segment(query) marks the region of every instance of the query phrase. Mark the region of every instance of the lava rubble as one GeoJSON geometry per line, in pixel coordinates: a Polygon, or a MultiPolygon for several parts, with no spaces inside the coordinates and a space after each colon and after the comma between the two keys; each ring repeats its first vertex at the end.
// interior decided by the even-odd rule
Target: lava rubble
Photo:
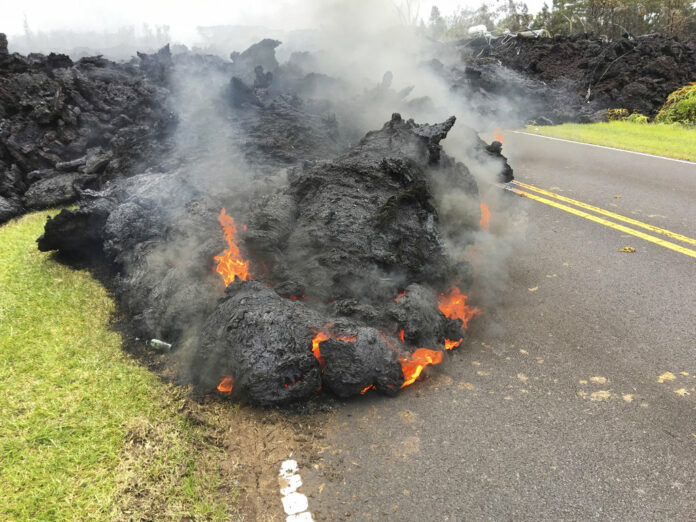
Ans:
{"type": "MultiPolygon", "coordinates": [[[[185,167],[110,180],[99,190],[84,191],[79,209],[66,209],[48,221],[38,247],[78,258],[96,257],[111,268],[114,293],[137,335],[172,341],[182,371],[200,393],[216,390],[258,404],[281,404],[305,399],[323,389],[345,398],[373,389],[391,395],[417,378],[425,366],[442,361],[443,351],[461,344],[463,326],[474,312],[461,299],[473,280],[471,265],[450,253],[445,245],[455,243],[462,248],[473,242],[481,221],[476,181],[467,167],[446,154],[440,144],[455,123],[454,116],[439,124],[418,124],[395,113],[381,129],[369,132],[355,145],[347,147],[330,116],[317,111],[315,104],[298,102],[309,75],[292,75],[268,58],[275,41],[263,41],[244,56],[221,95],[228,120],[239,130],[231,137],[246,168],[254,171],[259,182],[250,189],[223,178],[193,179],[185,167]],[[443,190],[460,192],[476,203],[454,222],[437,206],[443,190]],[[225,283],[215,269],[227,254],[241,258],[248,272],[225,283]],[[455,294],[467,312],[460,316],[442,313],[442,299],[455,294]],[[224,234],[215,223],[235,224],[223,216],[236,219],[235,231],[224,234]],[[258,54],[273,71],[266,71],[253,58],[258,54]],[[276,173],[281,164],[286,177],[279,183],[276,173]]],[[[496,164],[502,181],[513,175],[498,146],[490,147],[475,136],[468,157],[478,155],[496,164]]]]}

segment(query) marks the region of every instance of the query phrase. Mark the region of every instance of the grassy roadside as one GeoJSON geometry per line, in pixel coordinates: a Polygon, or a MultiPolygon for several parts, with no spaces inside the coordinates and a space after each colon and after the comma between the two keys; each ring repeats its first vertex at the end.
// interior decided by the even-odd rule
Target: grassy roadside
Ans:
{"type": "Polygon", "coordinates": [[[609,122],[588,124],[572,124],[568,123],[556,126],[527,126],[524,131],[541,135],[641,152],[692,161],[696,161],[696,129],[691,129],[675,125],[649,124],[641,124],[625,121],[613,121],[609,122]]]}
{"type": "Polygon", "coordinates": [[[47,211],[24,217],[0,227],[0,484],[0,519],[7,520],[154,520],[219,520],[232,518],[238,493],[220,469],[223,460],[222,435],[206,422],[202,423],[181,388],[166,384],[122,353],[120,335],[107,327],[115,306],[102,286],[85,271],[71,270],[53,261],[50,255],[38,252],[34,240],[41,233],[47,211]]]}

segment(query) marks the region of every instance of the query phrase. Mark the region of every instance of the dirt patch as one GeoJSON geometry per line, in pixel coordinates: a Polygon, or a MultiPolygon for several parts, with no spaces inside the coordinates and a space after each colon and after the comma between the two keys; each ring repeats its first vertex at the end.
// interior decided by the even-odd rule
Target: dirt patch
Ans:
{"type": "Polygon", "coordinates": [[[238,510],[246,515],[248,519],[260,522],[283,519],[284,515],[280,498],[278,478],[281,463],[288,458],[297,459],[300,469],[312,467],[320,459],[315,449],[325,439],[324,430],[328,416],[323,413],[319,415],[300,415],[275,411],[261,410],[242,406],[230,412],[223,422],[226,426],[224,440],[228,455],[223,467],[228,473],[238,477],[242,491],[239,498],[238,510]]]}

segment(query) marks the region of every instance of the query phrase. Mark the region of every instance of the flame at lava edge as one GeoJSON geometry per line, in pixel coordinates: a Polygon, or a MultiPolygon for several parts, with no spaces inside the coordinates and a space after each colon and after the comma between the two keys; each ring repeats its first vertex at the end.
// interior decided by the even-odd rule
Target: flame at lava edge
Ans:
{"type": "Polygon", "coordinates": [[[222,379],[218,385],[217,388],[218,391],[226,395],[230,395],[232,393],[234,386],[234,380],[232,376],[226,374],[222,379]]]}
{"type": "Polygon", "coordinates": [[[400,388],[408,386],[417,380],[425,367],[429,365],[436,365],[441,363],[443,358],[443,352],[438,350],[432,350],[425,348],[419,348],[407,357],[400,357],[399,360],[401,364],[404,377],[404,382],[400,388]]]}
{"type": "Polygon", "coordinates": [[[489,229],[491,213],[488,207],[485,203],[481,202],[480,204],[481,214],[481,218],[479,223],[480,229],[486,231],[489,229]]]}
{"type": "Polygon", "coordinates": [[[470,307],[466,304],[467,296],[461,293],[458,287],[454,286],[445,294],[440,294],[438,301],[438,308],[446,317],[453,320],[459,318],[462,322],[462,330],[466,329],[470,320],[475,316],[484,312],[480,309],[470,307]]]}
{"type": "Polygon", "coordinates": [[[235,222],[233,218],[227,214],[223,207],[218,218],[219,223],[223,227],[225,240],[227,241],[228,247],[221,256],[215,256],[214,260],[218,262],[215,270],[222,276],[226,286],[233,282],[236,276],[243,280],[250,279],[249,268],[249,261],[244,260],[241,254],[240,250],[235,241],[237,230],[235,222]]]}

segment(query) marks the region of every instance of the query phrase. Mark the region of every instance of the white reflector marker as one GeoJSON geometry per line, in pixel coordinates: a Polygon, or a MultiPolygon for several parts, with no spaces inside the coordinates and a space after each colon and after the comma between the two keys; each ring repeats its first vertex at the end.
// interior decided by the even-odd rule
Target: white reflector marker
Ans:
{"type": "Polygon", "coordinates": [[[294,460],[287,460],[282,463],[279,475],[279,479],[281,498],[284,510],[287,516],[286,522],[313,522],[313,517],[309,511],[308,498],[303,494],[296,491],[302,484],[301,476],[299,474],[298,463],[294,460]]]}

